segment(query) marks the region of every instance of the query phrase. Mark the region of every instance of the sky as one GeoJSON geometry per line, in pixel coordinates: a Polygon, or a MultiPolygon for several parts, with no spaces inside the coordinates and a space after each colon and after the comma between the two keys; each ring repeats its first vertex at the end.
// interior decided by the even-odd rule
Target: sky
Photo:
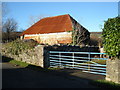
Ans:
{"type": "Polygon", "coordinates": [[[18,23],[19,27],[18,26],[18,31],[22,30],[23,28],[24,30],[27,29],[29,26],[29,20],[31,16],[42,16],[46,17],[51,16],[55,16],[67,14],[71,15],[71,16],[83,26],[91,32],[101,32],[104,25],[104,21],[105,21],[109,18],[113,18],[117,16],[118,16],[118,2],[7,2],[7,7],[9,10],[9,12],[7,16],[8,17],[14,18],[18,23]]]}

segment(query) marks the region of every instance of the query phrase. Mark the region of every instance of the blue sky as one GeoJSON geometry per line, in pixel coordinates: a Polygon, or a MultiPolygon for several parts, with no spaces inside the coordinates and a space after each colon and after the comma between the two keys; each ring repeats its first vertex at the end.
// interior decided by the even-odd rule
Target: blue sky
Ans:
{"type": "Polygon", "coordinates": [[[118,2],[7,2],[8,7],[10,12],[8,13],[8,17],[12,17],[17,21],[19,26],[18,31],[22,29],[27,29],[28,27],[29,21],[29,17],[32,16],[41,16],[41,15],[46,17],[47,16],[54,16],[66,14],[69,14],[82,25],[86,28],[91,32],[97,32],[102,31],[101,29],[101,25],[103,28],[104,22],[104,21],[108,19],[108,18],[112,18],[117,16],[118,14],[118,2]]]}

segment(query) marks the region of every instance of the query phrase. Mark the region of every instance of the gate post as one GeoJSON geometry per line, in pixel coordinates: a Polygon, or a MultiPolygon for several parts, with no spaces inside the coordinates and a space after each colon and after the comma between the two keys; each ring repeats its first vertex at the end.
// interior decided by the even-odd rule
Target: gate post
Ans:
{"type": "Polygon", "coordinates": [[[120,59],[116,58],[112,59],[108,59],[106,62],[106,80],[111,81],[116,83],[120,83],[120,59]]]}
{"type": "MultiPolygon", "coordinates": [[[[90,57],[90,51],[88,54],[89,61],[89,63],[91,58],[90,57]]],[[[90,73],[90,66],[88,62],[88,70],[90,73]]]]}
{"type": "Polygon", "coordinates": [[[49,46],[44,46],[43,49],[43,66],[44,64],[43,68],[47,68],[50,67],[50,57],[49,59],[50,55],[49,57],[50,52],[49,54],[50,49],[49,51],[49,46]]]}
{"type": "Polygon", "coordinates": [[[61,53],[59,51],[59,66],[62,67],[61,62],[61,53]]]}
{"type": "Polygon", "coordinates": [[[73,60],[72,58],[73,62],[73,70],[74,68],[74,53],[72,53],[72,56],[73,60]]]}

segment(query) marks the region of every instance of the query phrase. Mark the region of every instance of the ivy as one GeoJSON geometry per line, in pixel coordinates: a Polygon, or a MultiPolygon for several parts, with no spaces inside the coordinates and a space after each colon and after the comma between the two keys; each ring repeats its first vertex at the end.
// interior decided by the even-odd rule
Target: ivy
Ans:
{"type": "Polygon", "coordinates": [[[102,32],[103,44],[104,48],[107,54],[112,57],[116,57],[120,58],[120,17],[115,17],[117,18],[110,18],[104,23],[103,34],[102,32]]]}

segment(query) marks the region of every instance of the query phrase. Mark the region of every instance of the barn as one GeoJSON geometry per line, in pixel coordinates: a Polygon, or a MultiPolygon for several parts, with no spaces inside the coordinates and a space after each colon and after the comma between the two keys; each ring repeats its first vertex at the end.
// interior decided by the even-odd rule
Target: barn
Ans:
{"type": "Polygon", "coordinates": [[[47,44],[51,45],[58,44],[69,44],[75,42],[76,44],[80,43],[78,44],[84,43],[84,44],[88,43],[90,38],[90,34],[88,30],[86,29],[81,25],[74,19],[68,14],[64,14],[66,15],[61,15],[57,16],[49,17],[44,18],[37,22],[22,33],[21,38],[24,39],[33,39],[42,44],[47,44]]]}

